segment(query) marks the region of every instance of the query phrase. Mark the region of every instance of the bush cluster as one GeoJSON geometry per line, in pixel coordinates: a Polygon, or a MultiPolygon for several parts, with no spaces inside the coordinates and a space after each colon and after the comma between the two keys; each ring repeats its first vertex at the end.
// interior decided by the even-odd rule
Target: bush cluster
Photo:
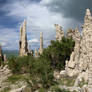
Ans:
{"type": "Polygon", "coordinates": [[[13,74],[20,74],[29,73],[30,75],[30,80],[28,79],[26,79],[27,83],[31,86],[33,92],[35,89],[42,88],[48,89],[51,85],[55,84],[53,74],[54,69],[58,69],[59,70],[64,69],[65,65],[65,61],[70,59],[70,55],[73,50],[75,44],[73,40],[71,39],[73,38],[68,39],[68,38],[63,37],[61,41],[62,42],[56,41],[51,41],[51,45],[49,46],[45,49],[44,48],[43,54],[38,57],[39,58],[35,58],[32,56],[17,57],[13,57],[9,58],[8,63],[9,67],[12,71],[13,74]]]}
{"type": "Polygon", "coordinates": [[[66,38],[64,36],[60,42],[58,41],[51,41],[51,45],[49,46],[45,49],[44,50],[43,55],[42,53],[42,57],[43,57],[51,62],[51,66],[55,69],[62,70],[60,69],[65,69],[65,61],[70,59],[70,56],[74,48],[75,42],[71,39],[73,38],[66,38]]]}
{"type": "Polygon", "coordinates": [[[53,78],[54,80],[53,74],[53,70],[50,66],[50,61],[48,61],[41,57],[37,58],[35,58],[32,56],[26,56],[22,57],[16,57],[18,58],[14,57],[11,57],[9,60],[8,64],[10,69],[12,70],[13,74],[19,74],[30,73],[30,78],[31,82],[28,82],[30,81],[26,79],[26,80],[30,85],[33,89],[39,88],[40,87],[47,88],[51,87],[49,86],[52,85],[54,81],[53,78]]]}

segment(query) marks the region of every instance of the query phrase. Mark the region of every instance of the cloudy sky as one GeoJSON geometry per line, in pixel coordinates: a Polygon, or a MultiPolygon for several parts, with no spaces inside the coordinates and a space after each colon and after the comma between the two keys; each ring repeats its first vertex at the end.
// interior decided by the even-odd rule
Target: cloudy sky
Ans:
{"type": "Polygon", "coordinates": [[[80,30],[80,27],[83,23],[83,21],[85,13],[85,9],[88,8],[92,10],[92,0],[0,0],[0,43],[2,44],[3,48],[3,49],[7,49],[12,50],[18,49],[19,33],[20,26],[24,20],[25,18],[27,21],[27,27],[28,41],[30,45],[31,49],[38,48],[39,48],[39,42],[40,32],[43,32],[44,38],[44,47],[48,46],[48,45],[50,41],[51,40],[55,39],[55,29],[54,24],[60,24],[63,28],[64,32],[65,31],[69,28],[74,28],[77,26],[78,26],[80,30]]]}

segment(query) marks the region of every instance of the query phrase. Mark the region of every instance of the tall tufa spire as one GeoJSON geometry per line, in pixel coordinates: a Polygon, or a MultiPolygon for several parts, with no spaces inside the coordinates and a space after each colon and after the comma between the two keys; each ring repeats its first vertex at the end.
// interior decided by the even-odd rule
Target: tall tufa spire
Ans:
{"type": "Polygon", "coordinates": [[[2,57],[2,47],[0,43],[0,57],[2,57]]]}
{"type": "Polygon", "coordinates": [[[38,57],[39,56],[38,53],[37,49],[35,47],[35,57],[38,57]]]}
{"type": "Polygon", "coordinates": [[[61,26],[57,24],[54,25],[56,29],[56,40],[58,40],[60,42],[61,41],[63,36],[64,36],[64,31],[63,31],[61,26]]]}
{"type": "MultiPolygon", "coordinates": [[[[3,58],[2,47],[0,43],[0,61],[4,61],[3,60],[3,58]]],[[[0,63],[1,63],[2,62],[0,62],[0,63]]]]}
{"type": "Polygon", "coordinates": [[[20,56],[22,56],[27,55],[28,51],[28,46],[27,39],[26,26],[26,20],[24,20],[23,24],[24,25],[20,27],[20,35],[19,48],[19,52],[20,56]]]}
{"type": "Polygon", "coordinates": [[[40,44],[39,53],[42,54],[43,50],[43,33],[41,31],[40,36],[40,44]]]}
{"type": "Polygon", "coordinates": [[[90,9],[86,9],[86,16],[91,16],[91,14],[90,9]]]}
{"type": "Polygon", "coordinates": [[[26,20],[24,20],[23,25],[23,29],[25,33],[26,31],[26,20]]]}
{"type": "Polygon", "coordinates": [[[92,18],[91,14],[90,9],[86,9],[86,11],[84,19],[84,25],[87,25],[91,23],[92,22],[92,18]]]}

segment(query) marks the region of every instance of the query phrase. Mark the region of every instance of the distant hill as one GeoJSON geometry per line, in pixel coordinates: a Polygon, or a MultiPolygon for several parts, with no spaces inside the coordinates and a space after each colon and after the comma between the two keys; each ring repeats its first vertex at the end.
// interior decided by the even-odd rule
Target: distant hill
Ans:
{"type": "Polygon", "coordinates": [[[6,54],[7,56],[8,59],[10,56],[18,56],[18,50],[3,50],[3,54],[6,54]]]}

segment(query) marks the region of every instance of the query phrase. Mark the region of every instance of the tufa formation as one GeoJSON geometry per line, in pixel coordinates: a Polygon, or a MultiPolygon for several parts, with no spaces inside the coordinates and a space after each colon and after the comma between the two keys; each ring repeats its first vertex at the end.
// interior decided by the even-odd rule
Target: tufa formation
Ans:
{"type": "Polygon", "coordinates": [[[6,54],[3,54],[2,51],[2,46],[0,44],[0,64],[2,60],[3,61],[6,62],[7,60],[6,54]]]}
{"type": "Polygon", "coordinates": [[[42,54],[43,52],[43,33],[41,31],[40,36],[40,43],[39,54],[42,54]]]}
{"type": "MultiPolygon", "coordinates": [[[[30,50],[29,47],[27,40],[26,26],[26,21],[24,19],[23,26],[20,27],[20,35],[19,48],[19,56],[22,56],[33,55],[33,51],[30,50]]],[[[41,31],[40,36],[40,43],[39,54],[38,53],[37,49],[35,49],[35,57],[38,57],[39,55],[40,54],[44,53],[43,52],[43,33],[41,31]]]]}
{"type": "Polygon", "coordinates": [[[57,41],[58,39],[59,43],[64,35],[64,30],[63,32],[62,27],[57,24],[55,24],[56,30],[56,39],[57,41]]]}
{"type": "Polygon", "coordinates": [[[19,48],[19,54],[20,56],[24,56],[28,54],[28,46],[27,39],[26,26],[26,21],[24,19],[23,28],[21,25],[20,30],[20,35],[19,48]]]}
{"type": "Polygon", "coordinates": [[[82,31],[82,36],[78,39],[79,40],[74,42],[76,42],[75,45],[74,51],[72,53],[69,61],[66,61],[66,69],[65,69],[67,74],[70,76],[73,76],[78,75],[85,79],[87,82],[88,80],[88,84],[91,85],[92,85],[92,18],[91,13],[89,9],[87,9],[86,12],[84,20],[83,30],[82,31]]]}

